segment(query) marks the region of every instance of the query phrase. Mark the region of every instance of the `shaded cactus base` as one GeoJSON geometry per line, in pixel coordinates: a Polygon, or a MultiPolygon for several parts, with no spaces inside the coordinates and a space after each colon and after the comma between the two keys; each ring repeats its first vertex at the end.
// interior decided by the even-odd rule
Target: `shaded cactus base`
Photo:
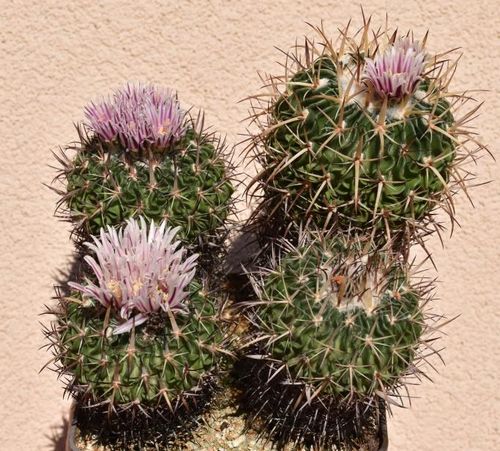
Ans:
{"type": "Polygon", "coordinates": [[[99,406],[88,407],[76,404],[72,426],[67,438],[67,450],[105,450],[109,451],[126,450],[143,450],[172,449],[175,443],[187,441],[192,436],[192,432],[198,425],[197,421],[203,413],[210,409],[213,398],[214,385],[213,381],[207,381],[202,388],[197,399],[191,398],[183,405],[177,406],[174,414],[166,407],[121,410],[118,414],[109,412],[106,406],[99,408],[99,406]]]}
{"type": "MultiPolygon", "coordinates": [[[[247,412],[243,412],[238,408],[239,392],[231,388],[227,388],[218,393],[212,402],[212,409],[200,416],[196,423],[191,424],[191,431],[185,423],[182,428],[178,427],[155,438],[154,429],[150,430],[150,437],[147,443],[136,440],[124,448],[120,441],[113,444],[97,439],[95,432],[82,432],[81,422],[86,412],[80,410],[80,416],[76,415],[74,425],[68,441],[70,451],[100,451],[133,450],[137,449],[146,450],[184,450],[193,451],[198,450],[215,451],[224,450],[259,451],[271,451],[280,450],[287,451],[307,449],[290,444],[282,446],[275,442],[271,442],[266,432],[265,425],[259,421],[250,422],[247,412]]],[[[363,436],[359,440],[357,449],[361,451],[373,451],[383,449],[379,438],[378,425],[373,425],[372,429],[365,429],[363,436]]]]}
{"type": "Polygon", "coordinates": [[[385,407],[379,399],[367,397],[349,399],[337,396],[322,394],[315,396],[311,390],[308,395],[307,386],[300,384],[288,384],[283,374],[276,374],[265,361],[247,358],[241,360],[237,366],[242,394],[240,401],[251,425],[262,421],[261,428],[266,437],[273,441],[278,449],[306,449],[351,451],[364,450],[383,450],[382,444],[385,439],[385,407]]]}

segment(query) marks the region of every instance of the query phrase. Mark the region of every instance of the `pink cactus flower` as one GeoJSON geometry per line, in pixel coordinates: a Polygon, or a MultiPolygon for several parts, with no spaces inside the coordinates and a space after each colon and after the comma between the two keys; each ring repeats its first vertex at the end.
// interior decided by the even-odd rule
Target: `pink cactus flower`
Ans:
{"type": "Polygon", "coordinates": [[[114,334],[126,332],[146,321],[149,314],[160,311],[174,311],[183,309],[182,301],[187,295],[186,289],[195,275],[197,254],[185,258],[186,249],[179,247],[180,241],[174,241],[178,228],[168,228],[164,220],[158,227],[153,223],[148,227],[142,217],[139,222],[134,219],[128,220],[126,226],[117,231],[111,227],[101,229],[100,238],[93,236],[93,243],[87,241],[86,246],[95,253],[95,258],[89,255],[85,257],[95,276],[96,282],[87,279],[84,284],[72,282],[68,285],[87,296],[98,301],[104,306],[112,308],[125,321],[114,329],[114,334]]]}
{"type": "Polygon", "coordinates": [[[185,113],[181,108],[175,93],[171,90],[159,88],[153,85],[133,84],[129,83],[114,93],[113,97],[98,103],[92,103],[85,108],[85,115],[88,121],[89,128],[101,139],[108,142],[116,140],[128,151],[136,151],[143,150],[149,147],[156,149],[163,149],[182,138],[185,132],[183,125],[185,113]]]}
{"type": "Polygon", "coordinates": [[[408,38],[401,38],[391,45],[381,54],[377,54],[373,59],[367,58],[365,63],[364,76],[365,81],[371,84],[376,92],[380,97],[389,99],[400,100],[405,96],[413,93],[421,79],[425,64],[425,53],[417,42],[413,42],[408,38]]]}

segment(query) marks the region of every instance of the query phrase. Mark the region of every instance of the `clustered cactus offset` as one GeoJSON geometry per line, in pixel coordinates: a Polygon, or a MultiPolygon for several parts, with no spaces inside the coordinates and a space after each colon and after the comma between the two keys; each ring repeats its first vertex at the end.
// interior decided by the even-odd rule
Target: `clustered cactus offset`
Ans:
{"type": "Polygon", "coordinates": [[[369,237],[339,235],[327,238],[321,231],[308,230],[300,235],[297,245],[281,240],[273,244],[273,254],[267,265],[249,274],[255,295],[249,302],[247,316],[251,325],[245,351],[245,374],[241,375],[247,406],[268,425],[275,439],[284,443],[294,441],[305,445],[323,448],[358,449],[365,437],[379,428],[385,412],[384,401],[404,403],[406,395],[403,386],[410,380],[418,381],[425,376],[422,366],[434,351],[433,342],[439,338],[442,317],[429,310],[434,288],[431,281],[422,278],[415,283],[410,277],[417,269],[400,257],[396,259],[388,252],[377,252],[369,237]]]}
{"type": "Polygon", "coordinates": [[[398,262],[392,262],[390,267],[384,267],[379,255],[368,256],[356,240],[350,241],[339,238],[335,241],[321,242],[321,237],[285,252],[264,277],[253,280],[260,304],[255,320],[261,345],[269,357],[284,364],[291,383],[306,383],[311,396],[323,393],[363,396],[385,391],[398,384],[401,377],[408,373],[418,353],[424,328],[424,316],[421,309],[423,290],[410,285],[406,269],[398,262]]]}
{"type": "Polygon", "coordinates": [[[90,415],[99,418],[91,426],[92,431],[104,421],[109,432],[118,436],[128,447],[133,440],[126,438],[131,432],[136,445],[163,443],[153,436],[162,430],[164,440],[168,440],[180,422],[194,419],[199,408],[204,407],[214,392],[222,358],[226,352],[224,328],[219,320],[219,301],[210,292],[205,281],[195,275],[197,254],[187,255],[186,251],[175,238],[178,228],[172,229],[164,222],[158,226],[141,218],[140,222],[130,218],[122,229],[116,230],[110,226],[90,243],[85,243],[91,252],[85,258],[90,269],[82,283],[69,281],[70,293],[59,297],[58,304],[49,311],[56,316],[56,321],[45,331],[53,349],[56,369],[67,381],[67,390],[77,401],[81,414],[84,408],[84,423],[90,415]],[[139,428],[134,425],[138,416],[144,423],[139,428]],[[119,418],[118,425],[110,427],[115,418],[119,418]]]}
{"type": "Polygon", "coordinates": [[[176,95],[172,91],[148,84],[128,84],[115,92],[113,97],[87,106],[85,111],[87,122],[78,127],[79,141],[57,157],[62,165],[58,178],[66,185],[63,189],[58,188],[60,214],[74,223],[76,235],[84,239],[99,233],[100,227],[122,225],[128,218],[141,216],[159,223],[165,219],[172,226],[180,226],[179,235],[186,243],[196,245],[213,241],[223,227],[231,208],[230,200],[233,190],[229,172],[231,168],[225,153],[225,144],[214,134],[205,130],[203,116],[194,117],[182,110],[176,95]]]}
{"type": "Polygon", "coordinates": [[[97,259],[87,256],[92,272],[83,284],[70,282],[71,294],[60,300],[54,342],[61,371],[70,376],[69,388],[90,404],[105,403],[109,409],[125,408],[133,404],[145,407],[165,405],[172,409],[181,404],[182,397],[195,396],[205,378],[214,371],[221,354],[222,333],[216,323],[217,309],[215,301],[205,292],[201,283],[194,278],[197,254],[185,257],[185,249],[178,248],[179,242],[172,242],[177,230],[168,228],[163,222],[158,228],[154,223],[147,226],[144,220],[139,223],[132,219],[118,232],[110,227],[89,245],[97,259]]]}
{"type": "Polygon", "coordinates": [[[403,246],[430,233],[433,224],[439,229],[434,217],[437,207],[442,207],[452,218],[454,211],[452,196],[457,189],[464,188],[470,176],[463,164],[483,148],[466,126],[477,109],[462,114],[460,106],[468,99],[448,89],[456,67],[447,53],[433,55],[426,50],[427,36],[417,42],[411,34],[401,35],[384,30],[371,30],[369,19],[363,28],[353,35],[345,27],[335,45],[319,27],[320,44],[308,39],[287,56],[285,75],[272,76],[265,80],[266,94],[253,96],[253,117],[260,131],[251,137],[251,146],[262,168],[252,185],[262,200],[254,215],[262,220],[263,227],[271,223],[274,232],[278,223],[284,230],[292,223],[315,226],[327,230],[371,233],[379,245],[403,246]]]}

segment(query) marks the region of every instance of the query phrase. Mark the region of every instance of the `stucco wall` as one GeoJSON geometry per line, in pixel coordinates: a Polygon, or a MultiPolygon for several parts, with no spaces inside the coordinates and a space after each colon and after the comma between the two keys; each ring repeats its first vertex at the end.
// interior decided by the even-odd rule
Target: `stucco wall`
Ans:
{"type": "MultiPolygon", "coordinates": [[[[308,30],[305,20],[317,24],[322,18],[332,34],[352,16],[359,22],[359,2],[274,0],[270,1],[217,0],[153,1],[0,1],[0,200],[1,204],[0,265],[0,449],[8,451],[50,449],[50,436],[62,423],[69,403],[63,401],[61,385],[49,371],[37,373],[50,355],[38,349],[43,343],[38,320],[44,304],[51,301],[53,279],[67,267],[72,249],[66,225],[51,217],[57,197],[42,185],[53,177],[51,150],[76,138],[72,123],[82,119],[82,105],[126,80],[148,80],[176,87],[184,103],[205,107],[208,121],[228,136],[229,143],[239,142],[247,106],[236,101],[260,88],[257,70],[276,72],[281,55],[273,47],[286,48],[308,30]]],[[[499,166],[487,157],[476,167],[482,181],[495,181],[473,190],[474,210],[461,195],[457,202],[458,220],[462,226],[442,248],[437,238],[429,241],[440,276],[436,309],[451,316],[462,314],[447,330],[443,355],[447,365],[438,364],[439,374],[432,374],[434,381],[410,389],[415,398],[411,410],[396,409],[389,426],[392,450],[500,450],[498,373],[500,360],[498,290],[500,195],[498,186],[499,166]]],[[[496,152],[498,139],[500,51],[500,14],[497,0],[471,0],[441,1],[432,0],[364,1],[365,10],[381,24],[387,10],[392,24],[406,30],[411,27],[419,35],[430,29],[430,48],[440,51],[461,45],[465,54],[456,74],[455,85],[458,89],[488,89],[475,95],[486,102],[476,123],[482,139],[496,152]]]]}

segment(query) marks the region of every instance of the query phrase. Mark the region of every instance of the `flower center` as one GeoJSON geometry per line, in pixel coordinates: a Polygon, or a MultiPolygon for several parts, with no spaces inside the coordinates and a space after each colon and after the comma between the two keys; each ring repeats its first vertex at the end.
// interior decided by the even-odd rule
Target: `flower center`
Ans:
{"type": "Polygon", "coordinates": [[[170,128],[171,122],[167,117],[163,123],[158,130],[158,134],[162,135],[162,136],[166,135],[170,132],[170,128]]]}
{"type": "Polygon", "coordinates": [[[121,287],[118,281],[113,279],[108,282],[107,287],[117,302],[120,303],[120,302],[122,298],[122,292],[121,287]]]}
{"type": "Polygon", "coordinates": [[[392,44],[381,54],[377,54],[373,59],[367,58],[365,62],[364,75],[364,80],[373,90],[380,97],[398,101],[413,93],[422,77],[425,65],[425,53],[417,42],[412,42],[409,38],[399,39],[399,40],[392,44]]]}

